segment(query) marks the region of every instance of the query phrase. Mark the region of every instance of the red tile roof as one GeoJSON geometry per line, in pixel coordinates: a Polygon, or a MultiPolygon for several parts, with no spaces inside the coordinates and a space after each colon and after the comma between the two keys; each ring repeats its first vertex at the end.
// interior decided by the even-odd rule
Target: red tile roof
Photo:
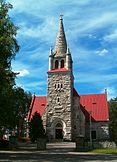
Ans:
{"type": "Polygon", "coordinates": [[[90,94],[86,95],[80,95],[80,103],[82,107],[82,109],[85,115],[86,119],[86,121],[89,121],[89,113],[91,113],[92,122],[93,121],[108,121],[109,119],[108,107],[107,96],[106,94],[90,94]]]}
{"type": "MultiPolygon", "coordinates": [[[[92,121],[108,121],[109,117],[108,112],[108,108],[107,95],[105,94],[91,94],[87,95],[80,95],[80,100],[81,108],[85,116],[87,122],[88,120],[89,122],[89,114],[91,111],[91,117],[92,121]]],[[[37,111],[42,116],[44,114],[46,106],[47,98],[46,96],[36,96],[32,98],[32,102],[31,106],[28,116],[29,121],[31,119],[33,114],[37,111]]],[[[79,96],[76,90],[74,88],[73,90],[73,95],[75,96],[79,96]]]]}
{"type": "Polygon", "coordinates": [[[42,116],[44,114],[46,106],[47,98],[46,96],[34,96],[33,98],[32,96],[32,101],[30,109],[28,116],[28,120],[31,120],[32,116],[35,112],[37,112],[42,116]]]}
{"type": "Polygon", "coordinates": [[[69,72],[71,71],[65,68],[59,68],[57,69],[50,70],[47,72],[69,72]]]}

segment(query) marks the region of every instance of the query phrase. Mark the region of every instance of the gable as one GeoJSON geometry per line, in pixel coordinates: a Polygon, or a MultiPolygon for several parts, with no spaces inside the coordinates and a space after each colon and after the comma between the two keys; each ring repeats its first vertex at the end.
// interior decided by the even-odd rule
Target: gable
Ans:
{"type": "Polygon", "coordinates": [[[106,94],[90,94],[88,95],[80,95],[80,102],[83,113],[84,112],[86,119],[86,121],[89,121],[89,116],[90,116],[89,114],[91,113],[91,117],[92,121],[108,121],[109,119],[108,107],[107,96],[106,94]]]}
{"type": "Polygon", "coordinates": [[[46,106],[47,98],[46,96],[34,96],[33,95],[31,104],[30,109],[28,115],[28,121],[30,121],[34,113],[37,112],[42,116],[44,114],[46,106]]]}

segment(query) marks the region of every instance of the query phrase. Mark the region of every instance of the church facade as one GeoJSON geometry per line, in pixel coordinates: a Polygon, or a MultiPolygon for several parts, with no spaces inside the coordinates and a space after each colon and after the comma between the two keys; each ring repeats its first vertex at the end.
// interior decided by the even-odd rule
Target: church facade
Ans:
{"type": "Polygon", "coordinates": [[[107,94],[105,94],[79,95],[75,89],[74,86],[73,64],[72,56],[70,51],[67,45],[62,17],[60,17],[60,21],[59,28],[55,44],[54,52],[50,47],[49,62],[48,79],[47,96],[33,96],[32,102],[29,114],[29,121],[35,111],[39,112],[41,114],[48,139],[51,140],[61,139],[65,140],[74,141],[77,137],[81,136],[87,139],[100,140],[105,140],[109,138],[108,121],[109,118],[108,113],[107,94]]]}

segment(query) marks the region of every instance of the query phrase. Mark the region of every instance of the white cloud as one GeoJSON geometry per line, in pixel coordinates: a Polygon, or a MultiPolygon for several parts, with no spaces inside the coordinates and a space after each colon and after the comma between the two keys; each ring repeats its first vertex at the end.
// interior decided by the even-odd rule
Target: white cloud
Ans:
{"type": "MultiPolygon", "coordinates": [[[[40,84],[38,79],[46,82],[46,74],[48,61],[47,60],[49,52],[49,46],[54,45],[58,28],[59,20],[59,15],[63,10],[64,18],[64,23],[65,31],[68,43],[71,48],[73,60],[74,62],[73,66],[75,70],[75,78],[77,78],[75,81],[79,83],[91,83],[91,84],[100,82],[100,84],[104,84],[108,85],[107,82],[116,82],[117,78],[117,74],[111,74],[111,68],[113,72],[116,67],[116,59],[115,55],[117,50],[112,50],[112,45],[108,47],[103,43],[105,43],[117,40],[117,29],[113,29],[117,26],[117,13],[116,9],[117,4],[115,0],[107,1],[105,4],[105,0],[83,0],[73,0],[75,1],[67,0],[62,0],[64,1],[56,0],[51,1],[49,0],[40,1],[42,0],[8,0],[14,7],[11,12],[11,16],[15,22],[20,28],[18,31],[18,38],[21,43],[21,52],[20,54],[13,63],[14,70],[17,71],[21,68],[20,73],[18,80],[22,82],[29,89],[37,89],[45,86],[40,84]],[[106,35],[103,41],[102,37],[109,32],[111,34],[106,35]],[[91,46],[91,41],[95,41],[94,48],[92,44],[91,46]],[[86,46],[88,43],[89,37],[90,39],[90,45],[86,46]],[[102,56],[108,56],[101,58],[95,54],[102,56]],[[80,39],[84,39],[81,44],[80,39]],[[103,49],[101,50],[95,51],[98,49],[103,49]],[[24,77],[26,74],[28,77],[24,77]],[[32,86],[34,82],[35,86],[32,86]],[[79,74],[76,72],[79,71],[79,74]],[[96,50],[95,48],[96,43],[96,50]],[[111,55],[108,54],[111,53],[111,55]]],[[[86,91],[87,94],[87,88],[86,91]]]]}
{"type": "Polygon", "coordinates": [[[97,54],[101,56],[104,56],[108,54],[110,52],[106,49],[104,49],[100,51],[96,51],[96,55],[97,54]]]}
{"type": "Polygon", "coordinates": [[[112,33],[108,35],[107,34],[104,38],[104,40],[109,42],[116,41],[117,41],[117,30],[116,28],[113,32],[112,30],[112,33]]]}
{"type": "Polygon", "coordinates": [[[19,73],[17,76],[19,77],[23,77],[29,75],[29,71],[25,69],[17,71],[14,72],[19,73]]]}
{"type": "Polygon", "coordinates": [[[106,84],[106,82],[110,82],[114,80],[117,80],[117,74],[106,74],[94,73],[96,72],[92,73],[91,72],[87,74],[85,72],[83,73],[80,72],[78,76],[78,74],[74,75],[77,76],[75,78],[75,82],[78,83],[97,83],[106,84]]]}
{"type": "Polygon", "coordinates": [[[26,85],[27,88],[34,87],[32,88],[36,87],[40,88],[46,85],[46,81],[33,81],[29,83],[26,85]]]}
{"type": "Polygon", "coordinates": [[[113,87],[106,87],[100,92],[103,93],[104,93],[105,89],[107,90],[107,95],[109,101],[111,98],[117,97],[117,90],[113,87]]]}
{"type": "Polygon", "coordinates": [[[31,26],[26,24],[26,22],[23,22],[19,23],[20,29],[18,31],[18,36],[19,38],[22,37],[22,36],[28,38],[26,37],[30,37],[30,39],[35,38],[42,41],[46,41],[50,43],[55,37],[56,32],[55,31],[56,27],[55,22],[53,18],[48,18],[44,20],[42,24],[38,24],[37,26],[31,26]],[[52,31],[54,32],[51,32],[52,31]]]}

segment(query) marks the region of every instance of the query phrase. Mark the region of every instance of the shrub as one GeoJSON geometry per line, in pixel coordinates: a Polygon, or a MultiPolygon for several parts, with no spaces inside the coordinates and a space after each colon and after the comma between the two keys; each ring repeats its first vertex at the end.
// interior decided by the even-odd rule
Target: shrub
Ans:
{"type": "Polygon", "coordinates": [[[43,123],[41,117],[39,113],[35,112],[31,120],[30,125],[30,131],[29,135],[30,137],[32,142],[34,142],[39,138],[45,138],[45,131],[43,125],[43,123]]]}

